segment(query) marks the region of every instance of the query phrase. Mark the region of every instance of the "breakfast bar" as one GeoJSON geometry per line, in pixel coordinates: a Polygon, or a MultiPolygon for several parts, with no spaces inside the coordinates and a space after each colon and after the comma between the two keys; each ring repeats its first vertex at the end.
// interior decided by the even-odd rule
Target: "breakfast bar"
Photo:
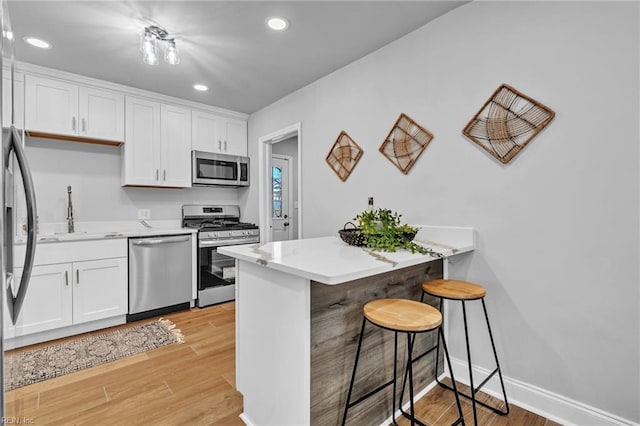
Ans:
{"type": "MultiPolygon", "coordinates": [[[[236,258],[236,388],[244,395],[242,421],[249,425],[334,425],[340,423],[353,364],[364,304],[374,299],[389,297],[419,300],[421,281],[446,277],[447,258],[475,249],[473,228],[423,226],[417,225],[420,229],[414,241],[443,255],[445,259],[401,250],[394,253],[374,251],[348,245],[335,236],[236,246],[220,247],[218,252],[236,258]]],[[[393,336],[368,328],[362,345],[368,355],[360,361],[354,392],[355,396],[363,395],[388,380],[393,373],[393,336]]],[[[391,391],[390,387],[349,410],[349,424],[380,424],[391,415],[391,391]]],[[[415,363],[416,390],[424,389],[434,378],[432,355],[415,363]]],[[[434,340],[429,336],[416,339],[415,354],[434,344],[434,340]]],[[[426,303],[434,303],[437,299],[427,299],[426,303]]]]}

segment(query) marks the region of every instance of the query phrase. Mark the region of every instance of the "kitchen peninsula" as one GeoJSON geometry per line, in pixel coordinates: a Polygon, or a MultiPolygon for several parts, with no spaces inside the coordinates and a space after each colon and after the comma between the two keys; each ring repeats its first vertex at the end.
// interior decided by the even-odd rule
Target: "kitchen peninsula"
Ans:
{"type": "MultiPolygon", "coordinates": [[[[402,250],[394,253],[374,252],[348,245],[335,236],[218,248],[220,253],[236,258],[236,386],[244,398],[243,422],[250,425],[336,425],[341,418],[355,355],[357,339],[362,322],[362,306],[370,300],[388,297],[419,299],[421,281],[445,277],[447,257],[474,250],[475,244],[473,228],[418,226],[420,230],[414,241],[444,255],[444,259],[402,250]]],[[[356,398],[373,389],[392,377],[393,333],[367,327],[362,353],[368,354],[360,361],[354,392],[356,398]]],[[[387,388],[350,410],[349,421],[355,424],[380,424],[391,414],[391,387],[387,388]]],[[[414,367],[417,390],[422,389],[433,380],[432,355],[417,361],[414,367]]],[[[430,335],[416,340],[415,354],[434,344],[430,335]]]]}

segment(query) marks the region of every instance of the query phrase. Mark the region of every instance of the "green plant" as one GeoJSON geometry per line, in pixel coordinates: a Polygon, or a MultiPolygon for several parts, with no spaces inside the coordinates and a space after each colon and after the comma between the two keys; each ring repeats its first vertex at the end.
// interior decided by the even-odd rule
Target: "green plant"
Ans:
{"type": "Polygon", "coordinates": [[[417,252],[431,255],[435,257],[442,257],[441,254],[412,242],[413,238],[419,229],[401,223],[401,215],[388,209],[379,208],[373,211],[363,211],[353,219],[359,221],[359,228],[356,232],[364,238],[364,245],[369,248],[383,251],[394,252],[400,249],[404,249],[409,250],[413,253],[417,252]]]}

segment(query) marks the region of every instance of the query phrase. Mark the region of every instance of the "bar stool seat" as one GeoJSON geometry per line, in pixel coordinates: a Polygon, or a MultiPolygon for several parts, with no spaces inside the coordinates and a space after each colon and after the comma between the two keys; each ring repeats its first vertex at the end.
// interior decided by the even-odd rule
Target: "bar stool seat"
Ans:
{"type": "Polygon", "coordinates": [[[442,323],[442,315],[438,310],[426,304],[404,299],[380,299],[369,302],[363,308],[364,315],[371,323],[387,329],[408,332],[420,332],[432,330],[437,327],[442,323]]]}
{"type": "MultiPolygon", "coordinates": [[[[469,367],[470,395],[460,392],[461,395],[471,400],[472,404],[474,420],[474,424],[478,425],[477,416],[476,403],[490,409],[500,415],[507,415],[509,412],[509,406],[497,354],[484,299],[486,295],[486,289],[482,286],[478,284],[465,281],[445,279],[439,279],[422,282],[422,302],[425,294],[440,298],[440,310],[442,310],[442,300],[444,299],[461,302],[462,308],[467,355],[467,359],[469,367]],[[496,365],[496,367],[480,385],[474,388],[473,368],[472,364],[465,301],[481,300],[485,319],[496,365]],[[501,410],[476,399],[475,394],[497,373],[498,375],[506,408],[507,409],[501,410]]],[[[450,390],[456,390],[445,384],[436,379],[440,385],[450,390]]],[[[441,335],[444,343],[444,333],[438,335],[438,341],[436,348],[438,351],[441,335]]],[[[436,364],[438,361],[436,354],[436,364]]]]}
{"type": "MultiPolygon", "coordinates": [[[[389,298],[374,300],[363,306],[363,320],[358,343],[354,365],[341,425],[345,425],[349,409],[390,385],[393,385],[393,398],[392,423],[397,424],[395,420],[397,388],[398,337],[398,333],[406,333],[408,357],[402,388],[398,403],[402,415],[410,419],[412,424],[425,425],[415,418],[412,358],[413,345],[416,333],[421,333],[436,330],[441,333],[442,316],[440,311],[429,305],[414,300],[389,298]],[[351,400],[365,328],[367,321],[376,326],[394,332],[394,368],[393,379],[379,386],[353,402],[351,400]],[[407,378],[409,384],[410,414],[405,412],[402,408],[402,400],[407,378]]],[[[453,424],[464,423],[462,410],[454,380],[454,389],[459,417],[453,424]]],[[[451,365],[446,344],[443,338],[443,348],[450,370],[451,365]]]]}
{"type": "Polygon", "coordinates": [[[425,281],[422,285],[423,291],[434,296],[452,300],[474,300],[482,298],[486,296],[486,290],[483,286],[473,283],[464,281],[444,279],[425,281]]]}

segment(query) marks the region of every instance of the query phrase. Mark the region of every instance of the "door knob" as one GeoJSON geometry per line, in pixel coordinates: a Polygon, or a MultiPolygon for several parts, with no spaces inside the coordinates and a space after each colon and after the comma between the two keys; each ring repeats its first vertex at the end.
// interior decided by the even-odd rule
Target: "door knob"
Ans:
{"type": "Polygon", "coordinates": [[[289,222],[284,222],[283,225],[285,227],[289,226],[290,225],[289,222]]]}

